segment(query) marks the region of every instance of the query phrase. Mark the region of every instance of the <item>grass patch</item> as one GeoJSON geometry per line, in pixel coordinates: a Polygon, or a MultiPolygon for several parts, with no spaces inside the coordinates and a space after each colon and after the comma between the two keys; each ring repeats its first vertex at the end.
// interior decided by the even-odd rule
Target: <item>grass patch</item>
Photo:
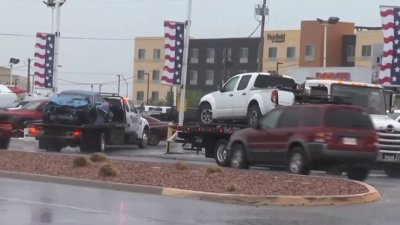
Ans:
{"type": "Polygon", "coordinates": [[[78,156],[73,159],[73,166],[76,167],[83,167],[92,166],[93,164],[93,162],[89,159],[83,156],[78,156]]]}
{"type": "Polygon", "coordinates": [[[175,165],[177,170],[181,170],[181,171],[185,170],[189,170],[189,167],[186,162],[180,161],[175,164],[177,165],[175,165]]]}
{"type": "Polygon", "coordinates": [[[206,170],[206,174],[209,175],[216,173],[222,173],[222,171],[221,167],[220,167],[216,165],[211,165],[213,166],[208,166],[206,170]]]}
{"type": "Polygon", "coordinates": [[[235,192],[237,189],[237,185],[233,183],[230,183],[232,184],[228,184],[226,187],[226,190],[229,192],[235,192]]]}
{"type": "Polygon", "coordinates": [[[108,159],[106,155],[102,153],[95,153],[91,155],[90,158],[91,161],[94,162],[107,161],[107,159],[108,159]]]}
{"type": "Polygon", "coordinates": [[[109,164],[105,164],[107,165],[103,165],[99,170],[99,174],[102,176],[107,177],[114,177],[118,175],[119,173],[119,172],[116,168],[109,164]]]}

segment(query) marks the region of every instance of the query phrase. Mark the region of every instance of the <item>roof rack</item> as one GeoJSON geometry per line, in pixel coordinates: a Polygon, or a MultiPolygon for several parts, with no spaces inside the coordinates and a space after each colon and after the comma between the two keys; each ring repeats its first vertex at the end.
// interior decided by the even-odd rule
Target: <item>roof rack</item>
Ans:
{"type": "Polygon", "coordinates": [[[345,104],[349,105],[353,104],[353,97],[344,96],[324,95],[296,95],[295,98],[295,104],[303,104],[307,103],[316,104],[345,104]]]}

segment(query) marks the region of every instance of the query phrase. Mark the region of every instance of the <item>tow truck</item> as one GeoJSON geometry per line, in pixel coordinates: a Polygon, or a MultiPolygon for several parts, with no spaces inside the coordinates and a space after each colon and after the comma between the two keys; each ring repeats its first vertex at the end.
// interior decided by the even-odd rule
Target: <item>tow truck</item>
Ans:
{"type": "MultiPolygon", "coordinates": [[[[109,93],[100,93],[106,102],[113,104],[114,108],[113,114],[115,119],[110,122],[98,124],[90,124],[74,125],[58,123],[42,122],[33,122],[28,124],[28,136],[34,136],[39,143],[39,148],[48,151],[59,151],[63,148],[68,146],[73,147],[79,147],[82,152],[86,152],[99,151],[103,152],[112,147],[120,147],[128,145],[137,145],[141,148],[146,148],[149,130],[149,124],[147,120],[141,117],[140,113],[136,110],[135,106],[128,104],[127,100],[117,94],[109,93]]],[[[85,94],[93,94],[88,92],[85,94]]],[[[78,92],[81,94],[84,92],[78,92]]]]}

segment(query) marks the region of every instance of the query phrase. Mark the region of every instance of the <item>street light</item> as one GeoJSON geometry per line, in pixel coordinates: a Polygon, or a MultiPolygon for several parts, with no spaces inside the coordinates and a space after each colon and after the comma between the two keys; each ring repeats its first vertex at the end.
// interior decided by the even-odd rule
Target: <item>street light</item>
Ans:
{"type": "Polygon", "coordinates": [[[328,20],[323,20],[319,18],[317,18],[317,20],[320,24],[324,26],[324,40],[323,57],[323,67],[326,67],[326,56],[327,38],[327,27],[330,23],[332,25],[337,23],[339,22],[339,18],[337,17],[329,17],[328,20]]]}
{"type": "Polygon", "coordinates": [[[14,64],[17,64],[21,61],[17,58],[11,58],[9,59],[10,69],[10,77],[9,84],[11,87],[12,83],[12,78],[13,74],[12,69],[14,64]]]}
{"type": "Polygon", "coordinates": [[[260,22],[261,30],[259,46],[258,53],[258,71],[261,72],[262,72],[263,68],[263,57],[264,39],[265,21],[265,17],[268,16],[269,16],[269,9],[266,5],[266,0],[263,0],[263,1],[262,5],[256,5],[255,8],[255,17],[258,22],[260,22]],[[258,16],[261,16],[261,20],[257,19],[258,16]]]}
{"type": "Polygon", "coordinates": [[[120,81],[121,75],[117,74],[119,75],[115,75],[118,77],[118,96],[120,93],[120,81]]]}
{"type": "Polygon", "coordinates": [[[144,73],[145,76],[146,74],[148,78],[147,81],[147,92],[146,96],[147,98],[146,103],[148,106],[149,102],[149,87],[150,81],[149,83],[150,79],[150,74],[148,73],[144,73]]]}

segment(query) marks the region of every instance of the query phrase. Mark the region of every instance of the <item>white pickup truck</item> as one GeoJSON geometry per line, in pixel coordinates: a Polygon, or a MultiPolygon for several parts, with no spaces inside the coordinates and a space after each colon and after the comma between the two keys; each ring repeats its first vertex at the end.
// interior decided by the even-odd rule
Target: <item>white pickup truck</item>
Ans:
{"type": "Polygon", "coordinates": [[[293,91],[296,90],[296,83],[292,77],[280,75],[272,75],[269,73],[261,73],[255,72],[253,73],[245,73],[236,75],[227,81],[219,91],[210,93],[202,97],[199,104],[199,118],[201,123],[209,124],[215,121],[228,120],[247,120],[248,124],[252,126],[256,125],[260,118],[269,111],[279,105],[291,105],[294,101],[294,95],[293,91]]]}

